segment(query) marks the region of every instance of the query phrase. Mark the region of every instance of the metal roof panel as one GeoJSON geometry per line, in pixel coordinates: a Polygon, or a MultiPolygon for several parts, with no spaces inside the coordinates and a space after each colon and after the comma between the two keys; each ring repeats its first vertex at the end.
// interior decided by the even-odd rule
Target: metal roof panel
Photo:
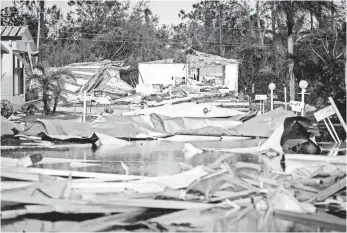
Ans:
{"type": "Polygon", "coordinates": [[[13,26],[15,27],[11,27],[13,28],[10,33],[9,36],[21,36],[16,34],[20,31],[21,27],[17,26],[13,26]]]}
{"type": "Polygon", "coordinates": [[[2,32],[1,36],[9,36],[7,35],[11,32],[12,28],[11,26],[5,26],[5,30],[2,32]]]}

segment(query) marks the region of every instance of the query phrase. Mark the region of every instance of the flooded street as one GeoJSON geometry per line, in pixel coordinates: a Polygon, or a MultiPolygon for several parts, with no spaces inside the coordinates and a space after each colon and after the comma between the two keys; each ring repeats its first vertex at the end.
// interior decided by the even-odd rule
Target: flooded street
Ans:
{"type": "MultiPolygon", "coordinates": [[[[130,175],[153,176],[163,176],[176,174],[183,171],[179,163],[180,162],[194,166],[211,164],[221,155],[226,153],[206,152],[195,156],[190,160],[186,159],[183,152],[184,142],[152,141],[134,141],[129,146],[119,147],[103,145],[94,151],[92,148],[67,148],[63,150],[55,151],[44,150],[30,151],[21,150],[13,151],[2,151],[2,157],[20,158],[29,154],[40,153],[45,157],[71,159],[94,160],[103,161],[100,163],[95,163],[95,166],[79,167],[70,163],[42,165],[35,165],[35,167],[76,171],[101,172],[104,173],[125,174],[125,170],[121,167],[121,161],[129,167],[130,175]]],[[[1,231],[12,232],[24,231],[41,232],[48,231],[65,225],[76,226],[81,219],[76,219],[76,216],[67,214],[58,214],[53,220],[34,215],[29,215],[25,217],[20,217],[15,219],[2,221],[1,231]]],[[[217,212],[215,220],[210,218],[211,213],[207,213],[208,219],[202,214],[199,222],[201,222],[201,231],[255,231],[256,227],[259,222],[259,215],[251,213],[247,215],[239,222],[231,227],[228,223],[234,220],[227,218],[228,214],[224,213],[224,217],[219,219],[221,213],[217,212]]],[[[309,222],[295,223],[275,217],[271,217],[275,228],[290,232],[305,231],[307,232],[330,231],[335,228],[330,228],[324,229],[309,222]]],[[[193,142],[192,144],[200,148],[239,148],[254,147],[258,145],[261,140],[244,140],[242,141],[215,141],[193,142]]],[[[236,155],[227,160],[231,166],[238,161],[258,163],[258,157],[255,155],[236,155]]],[[[79,216],[85,220],[95,217],[94,215],[79,216]]],[[[117,231],[117,229],[112,229],[112,231],[117,231]]]]}
{"type": "MultiPolygon", "coordinates": [[[[193,166],[211,164],[223,153],[209,152],[203,153],[193,157],[191,160],[185,160],[183,150],[184,142],[154,141],[134,141],[131,145],[122,147],[107,145],[103,145],[94,151],[92,148],[66,148],[65,150],[55,151],[40,150],[36,151],[30,151],[31,154],[39,153],[45,157],[70,159],[95,160],[102,161],[101,166],[92,166],[76,168],[67,163],[63,164],[35,165],[34,167],[69,170],[96,172],[101,172],[119,174],[124,174],[125,172],[120,163],[123,162],[129,167],[131,175],[152,176],[157,176],[172,175],[181,172],[181,167],[178,162],[183,162],[193,166]]],[[[206,148],[237,148],[256,147],[262,140],[241,140],[239,141],[223,141],[217,142],[213,141],[195,142],[191,143],[195,146],[206,148]]],[[[21,158],[29,153],[25,150],[14,151],[2,151],[2,157],[21,158]]],[[[245,161],[258,161],[255,155],[244,156],[235,156],[230,159],[230,162],[245,161]]]]}

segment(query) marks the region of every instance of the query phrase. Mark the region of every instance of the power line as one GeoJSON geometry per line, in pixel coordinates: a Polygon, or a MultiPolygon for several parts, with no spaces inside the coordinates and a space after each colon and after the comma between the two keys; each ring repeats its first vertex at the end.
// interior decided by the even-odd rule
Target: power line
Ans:
{"type": "MultiPolygon", "coordinates": [[[[136,44],[154,44],[173,45],[179,45],[184,43],[185,42],[180,43],[174,42],[176,43],[168,42],[164,42],[156,41],[158,42],[152,41],[141,41],[121,40],[110,40],[90,39],[78,39],[68,38],[64,38],[56,37],[58,38],[53,38],[53,40],[59,40],[78,41],[87,41],[100,42],[119,43],[127,43],[125,42],[136,44]]],[[[218,42],[196,42],[194,43],[206,45],[225,46],[231,46],[250,45],[269,46],[271,45],[269,44],[249,43],[239,43],[225,44],[221,44],[218,42]]],[[[34,37],[32,38],[36,38],[38,37],[34,37]]]]}

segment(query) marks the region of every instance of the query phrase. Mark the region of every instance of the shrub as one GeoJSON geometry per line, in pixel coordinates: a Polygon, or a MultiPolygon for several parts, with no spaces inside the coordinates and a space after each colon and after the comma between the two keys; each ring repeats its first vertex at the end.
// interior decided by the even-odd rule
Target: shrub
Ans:
{"type": "Polygon", "coordinates": [[[13,104],[11,103],[7,100],[1,100],[1,115],[5,117],[6,118],[10,117],[13,113],[13,104]]]}
{"type": "Polygon", "coordinates": [[[39,111],[35,104],[31,103],[27,104],[23,104],[20,109],[21,111],[22,112],[26,114],[27,115],[33,115],[38,112],[39,112],[39,111]]]}
{"type": "Polygon", "coordinates": [[[25,94],[25,99],[26,101],[30,101],[35,100],[39,98],[38,89],[36,88],[27,88],[25,94]]]}

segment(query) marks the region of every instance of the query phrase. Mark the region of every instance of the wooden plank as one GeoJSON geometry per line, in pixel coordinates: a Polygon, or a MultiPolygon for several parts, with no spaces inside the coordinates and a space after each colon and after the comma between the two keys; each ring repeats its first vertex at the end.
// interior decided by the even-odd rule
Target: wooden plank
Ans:
{"type": "MultiPolygon", "coordinates": [[[[12,170],[14,170],[13,168],[8,170],[8,167],[4,167],[6,168],[2,168],[1,173],[1,177],[7,178],[20,180],[25,181],[30,181],[39,182],[40,180],[40,176],[39,174],[21,173],[12,170]]],[[[59,180],[63,180],[63,178],[57,177],[53,177],[54,179],[59,180]]]]}
{"type": "MultiPolygon", "coordinates": [[[[84,162],[86,163],[91,162],[96,163],[101,161],[96,160],[92,160],[74,159],[56,158],[54,158],[44,157],[42,160],[34,164],[53,164],[77,162],[81,162],[80,163],[84,162]]],[[[17,166],[17,162],[21,159],[7,158],[1,157],[1,165],[4,166],[17,166]]]]}
{"type": "Polygon", "coordinates": [[[106,201],[105,198],[101,198],[97,197],[97,198],[93,199],[93,202],[98,203],[108,203],[111,205],[130,206],[135,207],[154,208],[165,209],[189,209],[210,208],[215,207],[215,205],[213,204],[202,203],[185,201],[165,200],[142,199],[130,199],[114,197],[108,198],[106,201]]]}
{"type": "Polygon", "coordinates": [[[2,193],[1,197],[2,201],[12,202],[17,203],[22,203],[40,205],[46,205],[54,207],[54,211],[62,213],[67,213],[71,212],[78,213],[86,213],[90,212],[97,211],[97,213],[122,212],[127,212],[133,210],[137,210],[140,208],[133,208],[134,206],[117,205],[109,203],[108,200],[103,197],[103,200],[98,203],[92,202],[85,200],[69,200],[54,198],[49,198],[35,197],[24,195],[18,195],[11,193],[10,194],[6,193],[2,193]]]}
{"type": "Polygon", "coordinates": [[[0,149],[3,150],[9,150],[26,149],[61,149],[72,148],[70,147],[77,148],[91,148],[92,146],[92,144],[67,144],[65,145],[53,145],[49,146],[45,145],[31,146],[0,146],[0,149]]]}
{"type": "Polygon", "coordinates": [[[1,214],[1,219],[9,219],[16,218],[23,215],[30,214],[40,214],[56,212],[61,213],[89,214],[94,213],[123,213],[135,211],[140,210],[144,210],[143,208],[123,207],[118,207],[103,205],[93,205],[82,204],[84,205],[76,204],[67,204],[69,205],[58,206],[36,205],[26,205],[25,208],[21,209],[2,211],[1,214]]]}
{"type": "Polygon", "coordinates": [[[346,176],[345,178],[340,180],[336,183],[326,188],[318,193],[316,197],[317,201],[322,201],[334,194],[342,189],[346,188],[346,176]]]}
{"type": "Polygon", "coordinates": [[[73,182],[72,187],[73,189],[77,189],[76,192],[83,193],[111,193],[122,192],[126,190],[133,190],[139,193],[154,193],[163,192],[166,186],[153,183],[144,183],[122,182],[113,182],[95,183],[91,183],[73,182]]]}
{"type": "Polygon", "coordinates": [[[285,154],[285,160],[289,160],[306,161],[311,161],[324,162],[328,162],[334,164],[346,164],[346,156],[333,156],[335,157],[330,156],[318,155],[298,154],[285,154]]]}
{"type": "Polygon", "coordinates": [[[318,227],[321,227],[325,229],[332,229],[344,232],[346,232],[346,220],[341,218],[335,217],[335,216],[323,213],[303,213],[293,212],[281,210],[274,210],[275,217],[283,219],[288,221],[289,220],[304,224],[311,226],[314,225],[318,227]]]}
{"type": "Polygon", "coordinates": [[[1,181],[1,191],[9,190],[14,189],[20,188],[27,187],[34,184],[34,182],[12,181],[1,181]]]}
{"type": "Polygon", "coordinates": [[[6,26],[4,31],[2,32],[1,37],[5,37],[9,36],[10,31],[11,33],[12,27],[13,26],[6,26]]]}
{"type": "Polygon", "coordinates": [[[0,34],[1,36],[4,31],[6,27],[5,26],[1,26],[1,34],[0,34]]]}
{"type": "Polygon", "coordinates": [[[73,228],[72,226],[68,224],[64,227],[58,228],[60,229],[55,229],[56,232],[100,232],[110,228],[111,227],[116,225],[119,224],[123,225],[126,222],[130,220],[135,218],[137,216],[143,214],[145,210],[141,209],[142,210],[135,210],[131,212],[114,215],[109,216],[105,216],[98,218],[90,220],[87,220],[82,222],[77,225],[73,225],[73,228]]]}
{"type": "Polygon", "coordinates": [[[6,36],[11,29],[11,26],[2,26],[2,31],[1,36],[6,36]]]}
{"type": "MultiPolygon", "coordinates": [[[[149,177],[140,176],[128,175],[110,174],[106,173],[84,172],[79,171],[59,170],[50,169],[34,168],[26,168],[16,167],[15,169],[11,168],[10,169],[11,170],[20,173],[38,174],[54,176],[65,176],[67,177],[71,175],[73,177],[79,177],[88,178],[86,177],[95,178],[101,178],[112,179],[121,181],[130,180],[143,179],[149,177]]],[[[2,171],[9,171],[9,168],[4,166],[1,166],[2,171]]]]}

